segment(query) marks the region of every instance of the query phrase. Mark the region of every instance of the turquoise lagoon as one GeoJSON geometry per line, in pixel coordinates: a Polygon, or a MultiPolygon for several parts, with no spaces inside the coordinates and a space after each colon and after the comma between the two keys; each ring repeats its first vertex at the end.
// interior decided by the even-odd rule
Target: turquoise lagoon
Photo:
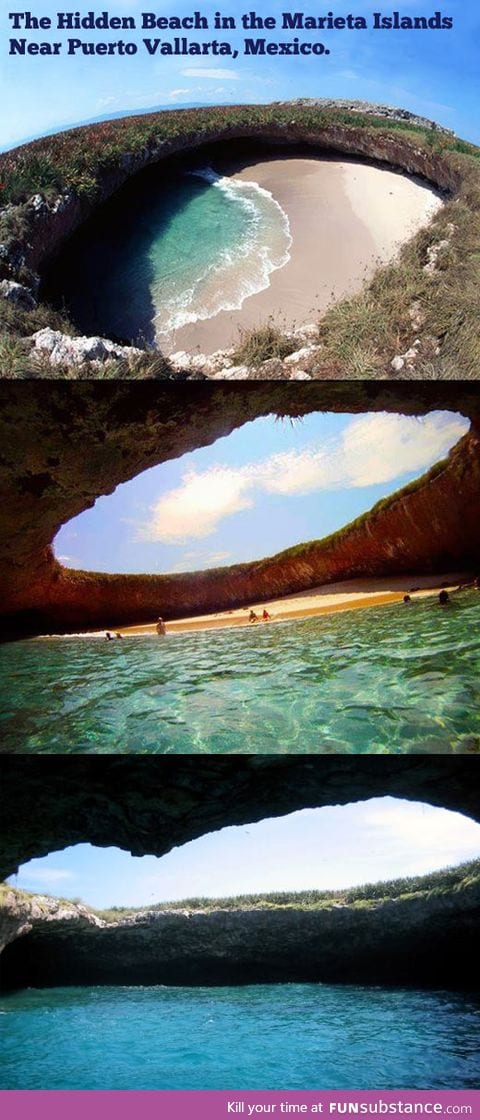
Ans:
{"type": "Polygon", "coordinates": [[[466,1089],[479,1087],[480,1065],[477,1039],[480,1022],[480,997],[454,992],[307,984],[289,984],[215,988],[121,987],[79,987],[24,991],[0,998],[0,1016],[4,1037],[0,1089],[191,1089],[466,1089]]]}
{"type": "Polygon", "coordinates": [[[81,636],[36,639],[0,647],[0,740],[6,753],[409,753],[479,753],[480,747],[480,593],[460,592],[448,608],[439,607],[434,597],[415,602],[282,623],[257,624],[234,629],[156,636],[129,637],[108,644],[103,637],[81,636]]]}
{"type": "Polygon", "coordinates": [[[254,182],[235,180],[206,166],[164,176],[156,169],[118,193],[69,244],[67,253],[57,261],[46,295],[61,306],[64,300],[78,327],[85,331],[130,340],[157,342],[160,348],[178,327],[214,316],[220,311],[240,309],[245,298],[268,287],[270,273],[288,262],[291,242],[288,217],[270,193],[254,182]]]}

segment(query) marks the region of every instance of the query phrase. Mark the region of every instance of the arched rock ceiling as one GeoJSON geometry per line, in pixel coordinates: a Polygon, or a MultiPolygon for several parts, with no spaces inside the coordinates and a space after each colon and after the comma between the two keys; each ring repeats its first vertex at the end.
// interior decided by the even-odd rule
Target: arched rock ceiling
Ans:
{"type": "Polygon", "coordinates": [[[2,815],[0,830],[0,879],[14,873],[23,861],[81,842],[124,848],[136,855],[150,854],[161,855],[177,845],[224,826],[247,823],[304,808],[346,803],[386,795],[428,803],[461,812],[480,821],[480,790],[477,758],[429,756],[270,757],[241,755],[234,758],[181,756],[151,758],[5,757],[0,768],[2,815]]]}
{"type": "MultiPolygon", "coordinates": [[[[461,564],[464,541],[466,561],[480,554],[477,521],[479,482],[478,429],[480,394],[475,382],[341,382],[303,385],[261,382],[239,384],[132,382],[3,383],[0,387],[0,482],[3,496],[0,511],[0,576],[4,617],[13,632],[37,632],[49,624],[66,628],[72,625],[99,625],[151,617],[161,590],[165,617],[244,602],[261,589],[256,587],[254,565],[248,567],[243,592],[234,569],[235,592],[225,581],[227,568],[207,598],[204,593],[205,575],[195,573],[181,578],[159,577],[152,594],[152,578],[142,585],[142,577],[120,577],[107,581],[94,573],[85,579],[64,570],[54,559],[50,544],[61,525],[92,505],[99,495],[111,493],[116,486],[151,466],[208,444],[250,420],[273,412],[296,417],[312,411],[391,411],[418,415],[440,407],[459,411],[472,418],[473,431],[433,491],[429,489],[423,510],[417,499],[408,512],[410,524],[419,518],[426,523],[426,539],[409,558],[402,542],[403,563],[417,563],[424,570],[440,570],[445,563],[461,564]],[[431,548],[428,537],[435,523],[436,536],[431,548]],[[438,506],[438,516],[425,515],[438,506]]],[[[338,564],[335,555],[325,570],[313,567],[307,586],[333,578],[346,578],[361,571],[353,556],[338,564]]],[[[288,572],[277,587],[281,593],[303,587],[296,574],[288,572]]],[[[393,570],[379,555],[367,573],[379,574],[393,570]]],[[[394,529],[382,524],[379,540],[394,529]]]]}

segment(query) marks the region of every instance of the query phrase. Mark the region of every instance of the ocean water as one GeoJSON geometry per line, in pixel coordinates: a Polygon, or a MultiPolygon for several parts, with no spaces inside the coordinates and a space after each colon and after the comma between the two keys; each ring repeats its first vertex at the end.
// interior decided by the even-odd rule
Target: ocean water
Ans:
{"type": "Polygon", "coordinates": [[[103,637],[82,636],[31,640],[0,646],[0,741],[6,753],[455,753],[480,753],[480,593],[460,592],[449,607],[441,608],[433,597],[405,606],[401,604],[296,621],[175,635],[130,637],[108,644],[103,637]]]}
{"type": "Polygon", "coordinates": [[[118,987],[87,987],[29,990],[0,998],[0,1021],[4,1037],[0,1089],[87,1089],[91,1090],[206,1089],[477,1089],[480,1075],[478,1039],[480,998],[460,993],[310,984],[287,984],[216,988],[118,987]]]}
{"type": "Polygon", "coordinates": [[[291,239],[287,216],[269,192],[253,182],[237,181],[217,173],[210,167],[200,167],[162,179],[158,170],[140,180],[119,194],[69,245],[67,254],[55,264],[54,286],[46,294],[59,304],[64,300],[78,326],[85,331],[126,339],[143,339],[161,344],[176,328],[216,315],[219,311],[239,309],[246,297],[268,287],[270,273],[288,262],[291,239]]]}

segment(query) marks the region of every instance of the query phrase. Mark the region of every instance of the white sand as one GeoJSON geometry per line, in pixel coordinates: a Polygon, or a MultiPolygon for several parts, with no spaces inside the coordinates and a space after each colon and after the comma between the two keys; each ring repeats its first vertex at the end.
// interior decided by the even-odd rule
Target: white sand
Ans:
{"type": "Polygon", "coordinates": [[[401,245],[429,222],[442,203],[438,194],[420,181],[393,171],[351,161],[325,158],[302,158],[262,159],[239,170],[225,169],[235,179],[252,181],[269,190],[288,216],[292,241],[289,262],[271,274],[269,288],[247,298],[239,310],[225,312],[179,329],[168,338],[162,335],[162,347],[167,354],[182,350],[208,353],[238,343],[240,330],[263,324],[272,316],[279,326],[290,328],[316,321],[332,302],[358,291],[371,278],[378,266],[394,259],[401,245]]]}
{"type": "MultiPolygon", "coordinates": [[[[268,599],[260,601],[253,601],[243,608],[169,621],[166,625],[167,634],[249,625],[248,616],[250,608],[259,616],[265,608],[271,616],[271,621],[281,621],[394,603],[401,601],[407,592],[413,599],[430,595],[438,595],[438,591],[443,588],[452,591],[469,576],[462,572],[450,572],[440,576],[420,576],[410,575],[372,579],[358,579],[325,585],[278,599],[268,599]]],[[[126,627],[110,627],[126,635],[137,635],[155,633],[155,620],[148,624],[126,627]]]]}

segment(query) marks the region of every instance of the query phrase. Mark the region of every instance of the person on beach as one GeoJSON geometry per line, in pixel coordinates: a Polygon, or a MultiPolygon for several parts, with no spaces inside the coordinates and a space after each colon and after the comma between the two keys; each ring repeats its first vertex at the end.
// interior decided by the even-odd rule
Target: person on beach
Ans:
{"type": "Polygon", "coordinates": [[[156,628],[156,632],[158,636],[166,636],[166,627],[165,623],[160,616],[157,621],[156,628]]]}
{"type": "Polygon", "coordinates": [[[443,606],[450,605],[450,598],[448,593],[444,588],[439,592],[438,601],[439,605],[443,606]]]}
{"type": "Polygon", "coordinates": [[[410,595],[406,594],[403,598],[403,603],[406,605],[410,605],[412,602],[410,595]]]}
{"type": "Polygon", "coordinates": [[[269,621],[271,618],[270,614],[268,613],[266,609],[264,609],[262,615],[262,621],[269,621]]]}
{"type": "Polygon", "coordinates": [[[251,623],[258,621],[258,617],[254,611],[253,609],[250,609],[248,621],[251,623]]]}
{"type": "Polygon", "coordinates": [[[115,637],[117,639],[123,640],[123,636],[120,632],[116,632],[115,637]]]}
{"type": "Polygon", "coordinates": [[[114,637],[112,633],[107,631],[105,635],[106,640],[109,641],[109,642],[114,640],[114,637]]]}

